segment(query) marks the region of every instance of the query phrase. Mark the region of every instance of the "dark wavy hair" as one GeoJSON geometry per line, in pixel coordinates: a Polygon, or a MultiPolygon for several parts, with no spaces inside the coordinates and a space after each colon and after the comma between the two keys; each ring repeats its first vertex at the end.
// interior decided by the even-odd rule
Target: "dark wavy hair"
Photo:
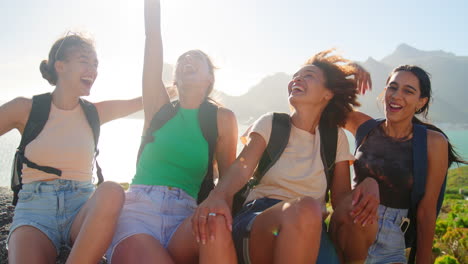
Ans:
{"type": "Polygon", "coordinates": [[[81,34],[73,33],[72,35],[68,35],[59,39],[55,41],[49,53],[48,60],[43,60],[40,64],[40,70],[42,77],[48,81],[52,85],[56,85],[58,76],[55,67],[55,61],[63,61],[67,59],[70,54],[70,51],[74,48],[79,48],[88,49],[90,48],[94,50],[94,42],[89,38],[85,37],[81,34]]]}
{"type": "MultiPolygon", "coordinates": [[[[430,74],[423,69],[417,66],[413,65],[400,65],[393,70],[387,79],[387,84],[392,76],[398,72],[403,71],[409,72],[413,74],[418,79],[421,93],[420,98],[428,98],[427,102],[422,108],[418,109],[415,114],[422,114],[425,119],[427,119],[429,108],[430,103],[432,100],[432,90],[430,78],[430,74]]],[[[448,156],[449,168],[454,162],[458,163],[467,164],[455,150],[449,140],[448,136],[439,128],[432,124],[423,122],[414,115],[412,122],[414,123],[426,126],[428,129],[433,130],[439,132],[443,134],[447,140],[448,144],[448,156]]]]}
{"type": "Polygon", "coordinates": [[[307,60],[304,65],[315,65],[323,71],[325,78],[325,87],[331,91],[334,95],[327,105],[322,113],[321,121],[331,126],[344,126],[348,114],[353,111],[353,107],[361,106],[357,100],[357,82],[355,78],[358,71],[356,65],[339,55],[332,55],[333,49],[330,49],[316,54],[307,60]]]}

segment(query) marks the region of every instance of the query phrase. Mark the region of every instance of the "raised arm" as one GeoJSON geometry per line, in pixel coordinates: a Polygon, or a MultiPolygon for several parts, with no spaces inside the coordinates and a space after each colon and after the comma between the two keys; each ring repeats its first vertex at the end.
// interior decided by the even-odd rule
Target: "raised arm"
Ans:
{"type": "Polygon", "coordinates": [[[160,21],[160,0],[145,0],[144,12],[145,18],[145,32],[146,34],[144,60],[142,90],[143,97],[144,113],[145,117],[144,132],[148,127],[152,118],[157,111],[165,104],[169,102],[169,97],[165,87],[162,81],[163,59],[163,51],[160,21]]]}
{"type": "Polygon", "coordinates": [[[18,97],[6,103],[0,107],[0,136],[6,133],[15,128],[22,134],[22,133],[27,122],[32,105],[32,101],[33,100],[21,97],[18,97]]]}
{"type": "Polygon", "coordinates": [[[448,168],[448,143],[445,137],[441,133],[430,130],[428,130],[428,157],[428,171],[425,189],[425,193],[417,208],[417,251],[416,256],[418,263],[431,263],[431,258],[432,244],[435,231],[436,217],[436,207],[442,184],[448,168]]]}
{"type": "Polygon", "coordinates": [[[101,125],[112,120],[124,117],[141,110],[143,106],[142,101],[142,97],[138,97],[133,99],[127,100],[112,100],[95,103],[100,119],[101,125]]]}

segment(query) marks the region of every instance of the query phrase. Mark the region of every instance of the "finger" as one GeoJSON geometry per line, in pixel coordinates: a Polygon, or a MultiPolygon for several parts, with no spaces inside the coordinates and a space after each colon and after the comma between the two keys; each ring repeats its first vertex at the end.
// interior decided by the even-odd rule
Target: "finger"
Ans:
{"type": "Polygon", "coordinates": [[[191,221],[192,225],[192,232],[194,236],[196,239],[197,243],[201,242],[200,241],[200,239],[198,227],[198,210],[196,210],[194,214],[193,213],[191,221]]]}
{"type": "Polygon", "coordinates": [[[355,214],[354,223],[356,223],[362,225],[364,224],[364,220],[368,214],[368,210],[367,212],[366,210],[368,203],[368,199],[364,198],[363,198],[360,203],[361,204],[359,208],[361,209],[355,214]]]}
{"type": "Polygon", "coordinates": [[[373,224],[376,220],[378,215],[377,213],[377,209],[379,204],[376,199],[372,199],[372,197],[369,201],[368,205],[369,209],[369,214],[364,221],[364,226],[368,224],[373,224]]]}
{"type": "Polygon", "coordinates": [[[361,194],[361,189],[358,187],[353,191],[352,196],[352,206],[356,205],[360,198],[361,194]]]}
{"type": "Polygon", "coordinates": [[[213,213],[209,213],[208,216],[208,229],[210,240],[213,241],[215,240],[216,232],[216,220],[217,214],[213,213]]]}
{"type": "Polygon", "coordinates": [[[374,217],[374,215],[372,213],[373,208],[371,201],[368,201],[368,202],[365,207],[361,213],[358,217],[358,223],[360,223],[364,228],[374,217]]]}
{"type": "Polygon", "coordinates": [[[230,208],[228,206],[224,208],[220,210],[221,211],[217,214],[221,214],[224,215],[226,223],[228,230],[232,232],[232,216],[230,208]]]}
{"type": "Polygon", "coordinates": [[[360,199],[357,205],[353,208],[352,212],[352,216],[354,216],[356,222],[357,217],[359,216],[364,209],[370,197],[366,196],[360,199]]]}
{"type": "Polygon", "coordinates": [[[203,208],[198,212],[200,212],[198,215],[198,230],[199,234],[198,241],[205,245],[206,241],[206,225],[207,221],[208,209],[207,208],[203,208]]]}

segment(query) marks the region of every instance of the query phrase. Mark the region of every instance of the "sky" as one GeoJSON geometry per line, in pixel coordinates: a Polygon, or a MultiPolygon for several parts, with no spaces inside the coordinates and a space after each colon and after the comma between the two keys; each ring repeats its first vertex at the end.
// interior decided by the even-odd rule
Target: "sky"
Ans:
{"type": "MultiPolygon", "coordinates": [[[[460,56],[468,56],[468,15],[468,1],[402,1],[366,0],[346,1],[330,0],[324,1],[306,0],[161,0],[162,12],[162,29],[165,63],[174,64],[178,56],[188,50],[197,48],[207,52],[218,67],[215,88],[231,95],[241,95],[266,76],[278,72],[293,73],[309,57],[322,50],[334,47],[347,58],[359,61],[372,57],[378,60],[392,53],[399,44],[405,43],[422,50],[444,50],[460,56]]],[[[141,95],[141,82],[144,42],[143,0],[19,0],[9,1],[0,1],[0,70],[0,101],[6,101],[18,96],[29,96],[54,89],[40,76],[39,65],[42,60],[47,58],[50,48],[55,40],[65,35],[68,30],[86,32],[94,37],[99,61],[99,75],[94,85],[89,99],[93,101],[130,98],[141,95]]]]}

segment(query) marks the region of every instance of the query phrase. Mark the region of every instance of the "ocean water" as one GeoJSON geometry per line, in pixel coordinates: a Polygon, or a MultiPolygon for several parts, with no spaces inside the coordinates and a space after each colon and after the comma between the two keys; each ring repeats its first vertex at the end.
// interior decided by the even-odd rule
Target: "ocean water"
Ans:
{"type": "MultiPolygon", "coordinates": [[[[141,119],[121,119],[113,121],[102,126],[99,145],[100,153],[98,160],[103,172],[105,179],[120,182],[130,182],[134,175],[135,171],[136,156],[139,147],[143,123],[141,119]]],[[[16,131],[12,131],[0,137],[0,186],[9,186],[10,180],[11,166],[14,152],[20,140],[20,134],[16,131]]],[[[468,130],[445,130],[446,133],[457,150],[465,159],[468,159],[468,130]]],[[[354,149],[354,137],[349,133],[347,134],[352,152],[354,149]]],[[[247,125],[240,124],[239,127],[239,136],[246,131],[247,125]]],[[[238,149],[238,154],[242,147],[239,142],[238,149]]]]}

